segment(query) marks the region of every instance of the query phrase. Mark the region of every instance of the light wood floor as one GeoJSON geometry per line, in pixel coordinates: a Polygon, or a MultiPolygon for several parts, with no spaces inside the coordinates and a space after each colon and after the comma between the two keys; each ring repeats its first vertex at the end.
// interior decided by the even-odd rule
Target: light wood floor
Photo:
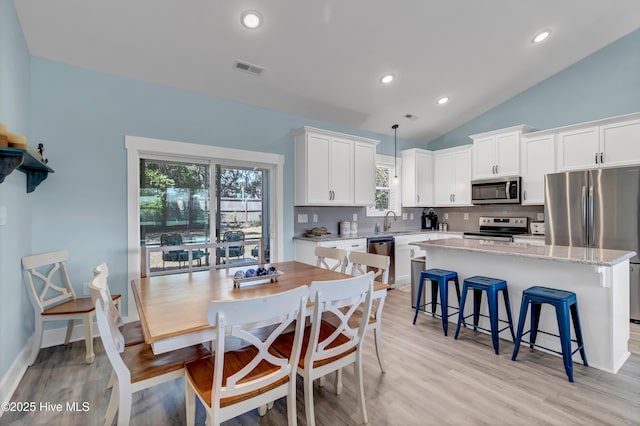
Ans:
{"type": "MultiPolygon", "coordinates": [[[[561,358],[522,348],[516,363],[510,360],[513,344],[500,340],[500,356],[494,355],[489,335],[463,329],[459,340],[443,336],[439,320],[422,314],[415,326],[411,325],[413,313],[409,306],[409,293],[407,287],[390,291],[385,306],[383,327],[386,374],[379,373],[372,336],[367,336],[365,366],[365,388],[370,425],[543,425],[640,425],[640,353],[634,353],[616,375],[574,364],[575,383],[568,383],[561,358]]],[[[48,413],[39,409],[32,413],[5,413],[0,419],[0,425],[97,425],[102,423],[110,391],[106,390],[110,367],[100,341],[96,339],[96,361],[91,365],[84,364],[84,342],[42,350],[35,365],[29,368],[14,396],[13,401],[44,403],[89,402],[91,408],[85,413],[48,413]]],[[[182,425],[185,417],[183,379],[134,394],[132,425],[182,425]]],[[[324,388],[315,387],[317,425],[354,425],[362,423],[356,405],[352,368],[344,373],[344,391],[339,397],[333,393],[333,377],[328,378],[324,388]]],[[[286,405],[279,399],[263,419],[254,411],[229,421],[224,425],[286,425],[286,405]]],[[[298,379],[298,424],[305,425],[302,386],[298,379]]],[[[632,324],[632,349],[640,352],[640,326],[632,324]]],[[[196,424],[204,424],[204,412],[198,407],[196,424]]]]}

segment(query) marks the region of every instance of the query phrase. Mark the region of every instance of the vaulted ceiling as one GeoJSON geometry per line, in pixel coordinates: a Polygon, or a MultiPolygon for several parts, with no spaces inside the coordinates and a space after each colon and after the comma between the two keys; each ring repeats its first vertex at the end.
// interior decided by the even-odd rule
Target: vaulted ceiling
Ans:
{"type": "Polygon", "coordinates": [[[327,0],[323,1],[267,0],[114,0],[95,2],[80,0],[14,0],[31,55],[78,66],[235,101],[383,134],[392,134],[391,124],[400,123],[399,137],[428,142],[497,105],[640,27],[640,0],[460,0],[448,1],[426,0],[327,0]],[[256,9],[264,18],[261,27],[251,30],[244,28],[239,20],[243,10],[256,9]],[[264,68],[260,75],[237,71],[233,66],[236,59],[264,68]],[[550,37],[540,44],[531,43],[535,34],[544,29],[552,31],[550,37]],[[387,86],[379,82],[385,73],[395,74],[395,80],[387,86]],[[446,105],[438,105],[436,101],[444,95],[451,99],[446,105]]]}

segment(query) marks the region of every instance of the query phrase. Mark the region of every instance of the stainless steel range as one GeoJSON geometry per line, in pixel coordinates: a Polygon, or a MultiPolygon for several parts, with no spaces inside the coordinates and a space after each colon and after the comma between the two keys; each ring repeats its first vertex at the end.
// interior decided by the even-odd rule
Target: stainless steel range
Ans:
{"type": "Polygon", "coordinates": [[[475,239],[499,241],[512,242],[514,235],[526,234],[528,231],[528,217],[479,217],[479,232],[465,232],[462,238],[469,239],[475,239]]]}

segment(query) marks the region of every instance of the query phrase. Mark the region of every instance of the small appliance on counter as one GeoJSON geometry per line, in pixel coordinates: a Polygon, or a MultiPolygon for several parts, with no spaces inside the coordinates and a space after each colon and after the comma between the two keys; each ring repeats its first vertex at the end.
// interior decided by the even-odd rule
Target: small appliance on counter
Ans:
{"type": "Polygon", "coordinates": [[[422,229],[429,229],[436,230],[437,228],[438,217],[434,210],[431,207],[428,212],[429,213],[426,213],[426,209],[423,209],[422,216],[422,229]]]}
{"type": "Polygon", "coordinates": [[[540,235],[544,236],[545,234],[545,223],[542,221],[532,221],[530,224],[530,233],[533,235],[540,235]]]}
{"type": "Polygon", "coordinates": [[[347,235],[347,236],[351,234],[351,222],[347,221],[340,221],[339,224],[339,234],[344,236],[347,235]]]}

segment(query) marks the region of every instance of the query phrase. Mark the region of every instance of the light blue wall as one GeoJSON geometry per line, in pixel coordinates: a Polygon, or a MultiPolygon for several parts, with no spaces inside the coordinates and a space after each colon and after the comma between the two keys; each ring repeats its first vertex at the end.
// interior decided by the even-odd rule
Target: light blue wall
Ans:
{"type": "MultiPolygon", "coordinates": [[[[7,211],[7,224],[0,227],[0,340],[2,347],[0,351],[0,382],[5,375],[28,339],[33,332],[33,312],[23,288],[21,276],[21,257],[31,253],[31,232],[32,196],[26,193],[26,178],[24,174],[15,170],[0,186],[0,207],[5,207],[7,211]]],[[[29,113],[30,83],[29,76],[30,58],[12,1],[8,0],[0,0],[0,123],[6,124],[9,131],[29,136],[29,113]]]]}
{"type": "MultiPolygon", "coordinates": [[[[293,139],[290,131],[303,126],[311,126],[383,140],[377,152],[393,154],[393,138],[242,104],[168,88],[143,82],[66,65],[35,57],[32,61],[32,141],[45,143],[45,155],[55,172],[36,191],[33,222],[34,250],[39,252],[65,248],[70,251],[70,273],[77,289],[81,290],[81,283],[90,279],[92,267],[103,261],[110,265],[110,283],[114,292],[126,294],[127,258],[126,154],[124,146],[124,135],[132,135],[283,154],[285,158],[284,215],[285,259],[293,259],[293,139]]],[[[405,140],[398,140],[398,150],[410,145],[405,140]]]]}
{"type": "Polygon", "coordinates": [[[428,148],[435,150],[470,143],[468,135],[522,124],[526,124],[535,129],[542,130],[640,111],[640,29],[622,38],[487,112],[429,143],[428,148]]]}

